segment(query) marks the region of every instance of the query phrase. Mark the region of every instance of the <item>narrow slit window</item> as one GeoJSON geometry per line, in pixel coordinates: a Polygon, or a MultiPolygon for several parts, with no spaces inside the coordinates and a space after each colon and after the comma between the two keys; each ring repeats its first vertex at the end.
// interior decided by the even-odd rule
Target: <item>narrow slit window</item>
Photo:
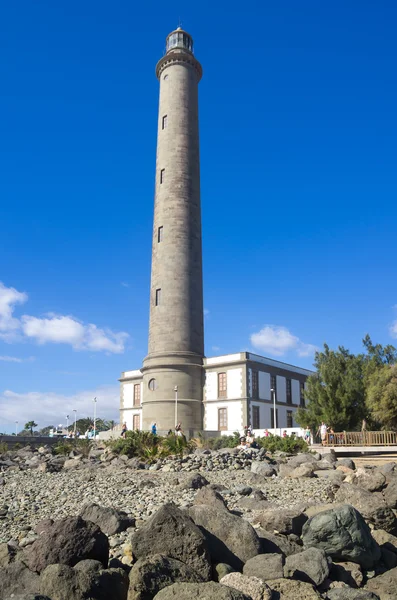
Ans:
{"type": "Polygon", "coordinates": [[[166,115],[165,114],[162,118],[162,129],[164,130],[167,126],[168,120],[168,116],[166,115]]]}
{"type": "Polygon", "coordinates": [[[158,306],[160,305],[161,301],[161,289],[159,288],[160,289],[156,289],[155,301],[155,305],[158,306]]]}
{"type": "Polygon", "coordinates": [[[162,242],[163,240],[163,226],[159,226],[161,227],[158,227],[158,243],[162,242]]]}
{"type": "Polygon", "coordinates": [[[160,183],[161,185],[164,181],[165,177],[165,169],[161,169],[160,174],[160,183]]]}

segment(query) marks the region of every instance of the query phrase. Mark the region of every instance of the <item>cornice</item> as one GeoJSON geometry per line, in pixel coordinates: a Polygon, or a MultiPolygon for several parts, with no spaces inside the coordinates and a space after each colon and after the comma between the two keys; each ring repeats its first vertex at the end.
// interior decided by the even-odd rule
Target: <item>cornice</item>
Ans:
{"type": "Polygon", "coordinates": [[[159,80],[161,75],[165,68],[173,64],[188,64],[192,66],[195,70],[198,77],[198,81],[200,81],[202,77],[202,69],[201,65],[197,59],[193,55],[186,52],[181,51],[172,51],[167,54],[161,58],[158,62],[156,66],[156,75],[159,80]]]}

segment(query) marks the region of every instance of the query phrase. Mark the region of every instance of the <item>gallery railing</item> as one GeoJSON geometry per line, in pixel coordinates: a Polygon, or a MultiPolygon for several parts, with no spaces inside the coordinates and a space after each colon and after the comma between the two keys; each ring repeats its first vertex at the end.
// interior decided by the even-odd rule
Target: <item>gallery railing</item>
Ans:
{"type": "Polygon", "coordinates": [[[325,441],[325,445],[330,446],[378,446],[397,445],[397,432],[389,431],[362,431],[358,432],[345,432],[327,433],[325,441]]]}

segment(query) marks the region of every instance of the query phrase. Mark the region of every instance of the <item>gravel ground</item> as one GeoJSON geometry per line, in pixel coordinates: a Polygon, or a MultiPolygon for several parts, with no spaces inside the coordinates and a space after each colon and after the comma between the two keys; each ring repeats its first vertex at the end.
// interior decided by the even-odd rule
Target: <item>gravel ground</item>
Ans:
{"type": "MultiPolygon", "coordinates": [[[[0,491],[0,542],[6,542],[12,539],[17,540],[24,546],[32,542],[34,538],[33,529],[39,521],[49,518],[57,519],[67,516],[77,515],[85,504],[95,502],[101,505],[123,510],[131,516],[136,518],[137,527],[158,509],[160,505],[172,501],[179,506],[186,507],[191,505],[197,492],[191,489],[185,490],[181,487],[188,474],[182,473],[148,472],[110,466],[103,468],[86,468],[55,473],[48,473],[35,470],[20,471],[11,469],[1,474],[0,491]]],[[[233,472],[225,471],[201,472],[212,483],[221,484],[233,492],[233,488],[242,484],[261,489],[269,502],[285,508],[304,504],[314,504],[330,502],[331,485],[322,479],[294,479],[270,478],[254,484],[244,471],[233,472]]],[[[239,509],[240,494],[236,492],[224,494],[230,509],[239,509]]],[[[111,540],[111,545],[117,546],[128,536],[125,532],[111,540]]],[[[252,511],[240,509],[249,521],[252,516],[252,511]]]]}

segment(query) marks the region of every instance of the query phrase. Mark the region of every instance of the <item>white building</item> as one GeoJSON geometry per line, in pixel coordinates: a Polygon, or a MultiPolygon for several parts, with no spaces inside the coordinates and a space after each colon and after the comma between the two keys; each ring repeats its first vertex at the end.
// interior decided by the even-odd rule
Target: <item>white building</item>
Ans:
{"type": "MultiPolygon", "coordinates": [[[[203,417],[203,430],[210,432],[232,433],[236,431],[242,431],[245,425],[250,425],[255,431],[274,428],[274,392],[276,403],[276,427],[281,430],[297,427],[294,417],[297,408],[304,405],[304,392],[305,382],[311,371],[272,359],[246,352],[232,354],[208,358],[204,358],[203,417]]],[[[145,408],[145,398],[152,393],[150,389],[144,389],[141,370],[123,372],[121,380],[121,399],[120,414],[121,422],[126,422],[128,429],[140,429],[142,422],[142,412],[145,408]]],[[[175,422],[178,422],[177,405],[177,392],[175,392],[175,422]]],[[[156,423],[159,431],[164,431],[160,416],[156,423]]]]}

